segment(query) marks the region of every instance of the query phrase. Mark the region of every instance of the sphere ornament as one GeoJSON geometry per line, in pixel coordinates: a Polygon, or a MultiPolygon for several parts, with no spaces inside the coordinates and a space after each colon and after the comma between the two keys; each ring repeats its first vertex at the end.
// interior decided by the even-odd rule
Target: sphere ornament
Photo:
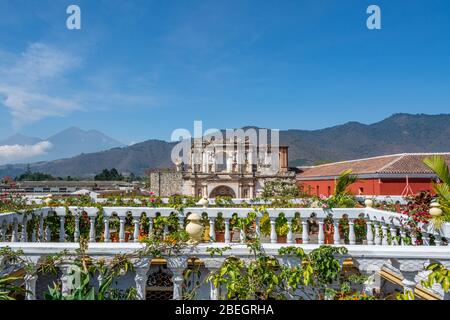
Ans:
{"type": "Polygon", "coordinates": [[[441,208],[440,209],[440,204],[436,202],[434,202],[430,204],[430,208],[429,212],[432,217],[436,217],[441,216],[443,212],[441,208]]]}
{"type": "Polygon", "coordinates": [[[197,243],[201,242],[204,228],[201,222],[201,218],[198,214],[194,213],[191,213],[187,218],[188,222],[186,226],[186,232],[189,234],[190,238],[189,243],[197,243]]]}
{"type": "Polygon", "coordinates": [[[207,198],[205,197],[203,197],[203,198],[199,200],[197,204],[203,206],[201,207],[206,208],[208,206],[209,202],[207,198]]]}
{"type": "Polygon", "coordinates": [[[373,200],[369,198],[366,198],[364,202],[365,206],[370,208],[373,207],[373,200]]]}

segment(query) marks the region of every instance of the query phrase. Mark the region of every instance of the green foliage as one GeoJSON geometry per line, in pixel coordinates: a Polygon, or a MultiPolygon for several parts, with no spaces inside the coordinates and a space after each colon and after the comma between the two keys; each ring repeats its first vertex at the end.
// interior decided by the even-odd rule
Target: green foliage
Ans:
{"type": "Polygon", "coordinates": [[[432,272],[428,275],[427,280],[422,281],[422,285],[428,288],[430,288],[436,283],[440,285],[445,293],[449,291],[450,287],[450,270],[446,268],[446,267],[439,263],[434,263],[429,265],[426,269],[432,272]]]}
{"type": "Polygon", "coordinates": [[[351,169],[347,169],[347,170],[342,171],[339,176],[335,183],[335,186],[333,196],[336,197],[347,194],[348,193],[347,189],[349,186],[357,181],[357,177],[356,176],[351,174],[352,170],[351,169]]]}
{"type": "Polygon", "coordinates": [[[61,180],[61,178],[53,177],[52,175],[44,173],[27,171],[14,179],[17,181],[50,181],[61,180]]]}
{"type": "Polygon", "coordinates": [[[299,190],[295,183],[280,179],[265,182],[262,194],[262,197],[266,199],[276,197],[287,197],[294,198],[299,196],[299,190]]]}
{"type": "Polygon", "coordinates": [[[23,278],[19,277],[15,277],[6,275],[2,275],[1,277],[0,275],[0,300],[15,300],[15,296],[19,294],[22,294],[26,291],[21,287],[15,283],[19,280],[23,281],[23,278]]]}
{"type": "Polygon", "coordinates": [[[446,222],[450,221],[450,173],[444,157],[440,156],[433,156],[424,159],[423,161],[430,169],[434,171],[439,178],[442,183],[437,183],[433,182],[433,188],[439,198],[439,202],[442,208],[443,212],[442,216],[433,218],[432,221],[436,228],[438,229],[442,226],[442,222],[446,222]]]}
{"type": "Polygon", "coordinates": [[[94,177],[94,180],[99,181],[121,181],[125,178],[114,168],[110,169],[112,170],[105,169],[94,177]]]}
{"type": "MultiPolygon", "coordinates": [[[[278,260],[264,253],[259,241],[246,243],[254,258],[247,262],[234,256],[227,257],[219,270],[207,276],[207,281],[212,281],[216,287],[221,286],[225,288],[226,292],[223,298],[240,300],[245,299],[284,299],[301,296],[299,291],[306,295],[310,295],[310,286],[317,286],[318,290],[315,294],[316,298],[323,295],[325,288],[338,278],[340,271],[340,264],[335,255],[346,254],[346,248],[323,246],[306,255],[301,247],[288,247],[280,248],[279,255],[299,259],[299,263],[291,265],[280,264],[278,260]]],[[[212,249],[210,253],[216,253],[212,249]]]]}

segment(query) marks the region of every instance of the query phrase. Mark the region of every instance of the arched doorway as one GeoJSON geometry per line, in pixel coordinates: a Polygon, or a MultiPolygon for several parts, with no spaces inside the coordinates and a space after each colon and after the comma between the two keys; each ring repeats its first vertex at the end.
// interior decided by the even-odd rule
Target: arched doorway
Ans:
{"type": "Polygon", "coordinates": [[[210,198],[214,198],[219,196],[224,197],[229,197],[234,198],[236,197],[235,193],[232,188],[222,185],[224,186],[219,186],[213,189],[210,194],[210,198]]]}

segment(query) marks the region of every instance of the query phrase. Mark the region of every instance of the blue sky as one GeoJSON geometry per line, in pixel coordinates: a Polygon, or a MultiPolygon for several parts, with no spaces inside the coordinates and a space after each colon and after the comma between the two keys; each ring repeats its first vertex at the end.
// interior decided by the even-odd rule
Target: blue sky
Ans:
{"type": "Polygon", "coordinates": [[[450,2],[446,0],[412,1],[351,0],[269,1],[230,0],[150,1],[121,1],[117,0],[59,1],[0,0],[0,140],[16,132],[44,138],[70,126],[99,130],[125,143],[129,143],[154,138],[169,140],[171,132],[178,127],[193,130],[193,120],[202,120],[204,128],[233,128],[248,125],[282,129],[316,129],[352,121],[370,123],[378,121],[396,112],[423,113],[447,113],[450,109],[450,2]],[[367,7],[371,4],[380,5],[382,14],[382,31],[366,29],[367,7]],[[81,7],[82,30],[66,29],[66,7],[74,3],[81,7]]]}

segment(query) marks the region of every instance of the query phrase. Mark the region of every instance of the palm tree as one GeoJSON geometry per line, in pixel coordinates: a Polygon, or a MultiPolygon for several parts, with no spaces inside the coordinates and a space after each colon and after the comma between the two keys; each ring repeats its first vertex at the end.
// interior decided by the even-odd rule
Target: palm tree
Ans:
{"type": "Polygon", "coordinates": [[[450,173],[444,157],[435,155],[435,156],[428,157],[423,160],[424,164],[428,166],[438,177],[441,182],[439,183],[434,182],[432,183],[434,191],[435,191],[439,198],[439,202],[444,213],[441,217],[437,217],[432,220],[437,228],[443,221],[450,221],[450,173]]]}
{"type": "Polygon", "coordinates": [[[351,169],[347,169],[347,170],[342,171],[336,181],[333,196],[336,197],[342,196],[348,194],[347,189],[350,185],[354,183],[358,180],[356,176],[352,175],[352,171],[351,169]]]}

